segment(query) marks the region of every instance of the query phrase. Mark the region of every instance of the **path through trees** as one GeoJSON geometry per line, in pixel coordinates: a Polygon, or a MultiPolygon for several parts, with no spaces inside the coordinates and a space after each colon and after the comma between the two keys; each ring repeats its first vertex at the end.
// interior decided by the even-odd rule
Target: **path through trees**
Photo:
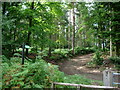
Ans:
{"type": "Polygon", "coordinates": [[[86,77],[87,78],[94,80],[98,80],[102,81],[102,71],[101,71],[97,68],[89,68],[86,66],[87,62],[89,62],[91,60],[92,54],[87,54],[89,55],[78,56],[70,60],[66,61],[65,60],[62,64],[58,64],[60,65],[60,70],[69,75],[80,74],[86,77]]]}

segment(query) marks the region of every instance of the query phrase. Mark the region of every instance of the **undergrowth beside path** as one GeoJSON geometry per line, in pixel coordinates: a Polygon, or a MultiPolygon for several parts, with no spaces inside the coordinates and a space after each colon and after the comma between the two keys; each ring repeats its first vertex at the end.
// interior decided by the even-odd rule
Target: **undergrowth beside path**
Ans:
{"type": "MultiPolygon", "coordinates": [[[[67,75],[60,71],[59,70],[57,65],[53,65],[49,63],[48,63],[41,59],[37,59],[35,63],[27,62],[26,61],[24,65],[21,65],[19,62],[15,61],[17,62],[13,61],[16,59],[12,58],[10,63],[5,63],[7,62],[2,63],[3,71],[3,81],[2,79],[3,86],[1,87],[6,88],[50,88],[52,82],[62,82],[71,83],[82,84],[86,84],[88,85],[93,84],[93,82],[96,82],[90,79],[88,79],[81,75],[67,75]]],[[[57,86],[60,87],[64,87],[66,86],[57,86]]],[[[67,88],[69,88],[69,87],[65,87],[67,88]]],[[[18,59],[20,58],[15,58],[18,59]]]]}

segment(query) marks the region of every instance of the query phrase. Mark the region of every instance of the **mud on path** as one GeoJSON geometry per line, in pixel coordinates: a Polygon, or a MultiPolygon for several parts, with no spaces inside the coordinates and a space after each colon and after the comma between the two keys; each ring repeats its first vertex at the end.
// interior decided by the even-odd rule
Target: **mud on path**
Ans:
{"type": "Polygon", "coordinates": [[[60,71],[64,72],[64,73],[69,75],[80,74],[83,76],[85,76],[87,78],[94,80],[98,80],[102,81],[102,72],[97,68],[90,68],[85,65],[90,61],[91,61],[92,55],[93,54],[87,54],[89,55],[78,56],[69,60],[65,61],[64,62],[59,64],[59,67],[60,71]]]}

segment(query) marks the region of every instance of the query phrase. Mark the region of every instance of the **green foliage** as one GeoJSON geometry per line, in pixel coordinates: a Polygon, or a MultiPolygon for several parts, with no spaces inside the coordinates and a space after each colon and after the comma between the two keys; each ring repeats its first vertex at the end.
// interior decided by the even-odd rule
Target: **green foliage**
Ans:
{"type": "Polygon", "coordinates": [[[2,62],[4,63],[5,62],[9,62],[8,58],[5,57],[7,56],[2,55],[2,62]]]}
{"type": "Polygon", "coordinates": [[[83,84],[87,84],[85,85],[91,84],[91,81],[93,80],[89,80],[87,79],[83,76],[77,75],[78,74],[74,75],[69,75],[66,77],[64,79],[66,83],[70,83],[83,84]]]}
{"type": "Polygon", "coordinates": [[[68,57],[69,51],[68,49],[56,49],[52,52],[55,54],[57,54],[62,55],[60,56],[64,58],[68,57]]]}
{"type": "Polygon", "coordinates": [[[18,57],[11,57],[10,59],[10,63],[21,63],[21,61],[22,59],[18,57]]]}
{"type": "Polygon", "coordinates": [[[60,61],[64,58],[62,56],[57,54],[53,54],[50,58],[50,60],[59,61],[60,61]]]}
{"type": "MultiPolygon", "coordinates": [[[[25,62],[25,64],[23,65],[17,64],[19,63],[13,62],[13,63],[9,65],[8,63],[2,63],[3,73],[3,88],[45,88],[50,87],[52,82],[63,82],[70,83],[87,84],[91,84],[92,81],[88,79],[85,78],[85,77],[78,75],[65,75],[63,72],[59,71],[58,66],[50,64],[51,63],[46,63],[44,60],[40,59],[38,59],[35,63],[25,62]]],[[[64,86],[56,86],[59,87],[66,87],[64,86]]]]}
{"type": "MultiPolygon", "coordinates": [[[[67,58],[73,57],[74,55],[72,53],[72,49],[54,49],[54,51],[52,51],[52,56],[50,57],[49,58],[47,52],[49,51],[44,50],[41,52],[43,59],[46,57],[48,58],[46,59],[50,58],[48,59],[58,61],[63,60],[67,58]]],[[[76,47],[75,50],[75,55],[82,55],[92,53],[94,52],[94,49],[92,48],[84,48],[76,47]]]]}
{"type": "MultiPolygon", "coordinates": [[[[50,71],[48,71],[44,72],[44,71],[39,71],[44,68],[40,67],[40,66],[47,67],[45,63],[38,63],[39,59],[46,57],[51,60],[60,60],[68,58],[74,56],[72,53],[72,49],[56,49],[55,48],[64,48],[68,47],[71,48],[72,39],[73,35],[72,31],[73,27],[71,24],[72,20],[72,11],[73,7],[78,11],[74,14],[78,15],[75,18],[75,23],[77,26],[77,28],[75,28],[75,45],[81,47],[75,47],[75,55],[82,55],[91,53],[95,52],[93,48],[88,48],[89,47],[95,45],[99,50],[104,51],[109,51],[109,45],[110,37],[113,44],[112,45],[113,50],[115,49],[117,56],[119,56],[120,49],[119,44],[120,46],[120,38],[119,40],[120,35],[119,31],[120,21],[119,19],[120,15],[119,16],[120,10],[120,6],[118,2],[114,3],[88,3],[79,3],[79,2],[73,5],[70,2],[70,4],[54,2],[46,2],[42,3],[34,2],[23,2],[15,3],[17,2],[12,2],[10,3],[3,3],[3,10],[2,35],[3,39],[2,37],[3,44],[2,42],[3,60],[3,66],[5,70],[5,73],[11,74],[10,70],[14,68],[15,72],[14,74],[18,73],[17,71],[19,71],[19,73],[17,77],[11,75],[8,81],[11,81],[8,85],[8,87],[16,86],[21,87],[27,88],[32,87],[34,88],[46,86],[46,78],[45,73],[50,71]],[[21,46],[23,42],[33,47],[30,52],[34,53],[38,53],[37,62],[33,63],[32,64],[30,68],[30,63],[25,60],[26,66],[22,67],[21,68],[20,62],[21,64],[21,55],[17,53],[14,54],[17,50],[21,46]],[[35,74],[30,74],[32,75],[31,78],[35,80],[30,81],[30,79],[26,79],[27,77],[26,75],[30,76],[28,73],[30,73],[37,72],[31,69],[35,66],[35,70],[38,70],[37,74],[43,76],[41,78],[35,74]],[[52,52],[52,55],[50,58],[47,53],[52,52]],[[41,79],[45,79],[38,82],[37,82],[36,78],[41,79]],[[25,79],[21,79],[21,74],[25,76],[25,79]],[[44,76],[40,73],[43,72],[44,76]],[[17,82],[17,78],[19,81],[21,82],[17,82]],[[23,84],[27,82],[29,84],[23,84]],[[40,49],[42,51],[39,51],[39,47],[40,49]],[[14,63],[16,67],[13,67],[14,65],[14,63]],[[51,48],[51,50],[49,51],[50,49],[47,48],[51,48]],[[55,50],[51,51],[54,48],[55,50]],[[83,48],[83,47],[87,47],[87,48],[83,48]],[[25,81],[28,80],[29,82],[25,81]]],[[[97,65],[102,65],[103,61],[103,58],[101,58],[101,54],[98,50],[96,52],[91,63],[95,63],[97,65]]],[[[52,80],[57,80],[62,82],[65,80],[61,78],[65,75],[64,74],[57,70],[52,70],[59,76],[55,76],[52,80]]],[[[119,57],[111,57],[110,59],[115,65],[119,65],[120,63],[119,57]]],[[[49,78],[50,77],[50,73],[48,73],[49,78]]]]}
{"type": "Polygon", "coordinates": [[[116,67],[119,71],[120,69],[120,57],[114,56],[115,57],[110,57],[109,60],[112,61],[112,62],[116,67]]]}
{"type": "MultiPolygon", "coordinates": [[[[106,47],[109,51],[109,44],[110,36],[111,34],[111,39],[113,43],[113,49],[115,45],[116,47],[116,53],[119,57],[119,53],[120,49],[119,46],[120,42],[119,37],[120,37],[119,28],[120,21],[118,20],[120,15],[119,14],[119,3],[93,3],[95,4],[87,3],[81,3],[77,2],[77,3],[73,5],[72,3],[66,4],[68,3],[48,2],[41,3],[35,2],[23,2],[15,3],[17,2],[14,2],[10,3],[3,3],[3,10],[2,35],[3,39],[2,37],[3,44],[2,42],[3,54],[8,58],[9,58],[14,55],[13,54],[20,46],[23,42],[28,43],[31,47],[35,48],[30,51],[32,52],[36,52],[38,48],[42,48],[40,49],[42,50],[49,47],[54,48],[56,48],[71,47],[72,39],[72,28],[73,26],[69,23],[72,22],[72,8],[76,8],[77,11],[75,19],[75,24],[79,26],[75,30],[75,44],[76,46],[85,47],[89,46],[98,45],[100,49],[103,43],[105,43],[103,51],[106,51],[106,47]]],[[[92,52],[85,48],[86,49],[75,48],[75,53],[78,54],[86,54],[90,52],[92,52]]],[[[67,57],[67,55],[63,53],[62,52],[61,57],[67,57]]],[[[71,53],[70,56],[72,55],[71,53]]]]}
{"type": "MultiPolygon", "coordinates": [[[[3,3],[3,9],[6,11],[3,11],[4,15],[3,16],[3,33],[2,31],[3,36],[2,41],[3,39],[3,44],[2,42],[3,48],[3,54],[7,57],[8,55],[8,57],[12,56],[13,52],[17,50],[22,43],[24,42],[34,48],[42,48],[42,49],[52,46],[50,47],[55,47],[56,45],[56,40],[52,40],[52,37],[49,36],[54,36],[60,33],[58,31],[62,32],[60,31],[62,30],[58,30],[58,22],[60,23],[65,23],[59,27],[65,28],[65,27],[67,24],[67,17],[65,17],[65,9],[62,3],[52,3],[44,2],[46,3],[41,3],[33,2],[35,3],[27,2],[23,3],[23,2],[18,3],[12,2],[12,4],[7,3],[3,3]],[[25,37],[27,38],[24,38],[25,37]]],[[[63,42],[62,40],[61,43],[63,42]]],[[[64,41],[65,43],[65,40],[64,41]]]]}
{"type": "Polygon", "coordinates": [[[37,62],[32,64],[30,63],[25,63],[25,65],[23,66],[19,64],[15,63],[10,66],[6,63],[4,63],[2,64],[3,68],[3,88],[19,87],[20,88],[41,88],[46,87],[50,85],[50,82],[52,82],[52,76],[54,79],[54,73],[55,69],[57,70],[59,70],[55,68],[57,67],[50,65],[52,64],[47,64],[45,61],[41,60],[40,60],[37,62]]]}
{"type": "Polygon", "coordinates": [[[14,56],[19,57],[23,56],[22,55],[18,53],[14,53],[14,56]]]}
{"type": "Polygon", "coordinates": [[[108,58],[114,63],[112,64],[120,64],[120,57],[115,56],[113,57],[108,58]]]}
{"type": "MultiPolygon", "coordinates": [[[[72,51],[72,49],[68,50],[70,49],[56,49],[52,52],[53,54],[50,58],[54,60],[58,60],[71,57],[73,56],[72,51]]],[[[94,49],[92,48],[86,47],[88,48],[75,47],[75,55],[82,55],[92,53],[94,52],[94,49]]]]}
{"type": "Polygon", "coordinates": [[[75,54],[79,54],[80,55],[92,53],[95,51],[93,48],[86,47],[88,48],[75,47],[75,54]]]}
{"type": "Polygon", "coordinates": [[[52,56],[48,58],[51,60],[60,61],[66,58],[68,58],[73,55],[71,54],[69,49],[54,49],[56,50],[52,51],[52,56]]]}
{"type": "Polygon", "coordinates": [[[103,58],[101,58],[101,54],[102,55],[100,51],[96,51],[93,57],[93,62],[97,65],[102,65],[103,63],[103,58]]]}
{"type": "Polygon", "coordinates": [[[87,63],[87,67],[91,67],[89,68],[93,67],[96,67],[96,64],[93,60],[87,63]]]}
{"type": "Polygon", "coordinates": [[[46,48],[42,51],[38,51],[38,53],[39,53],[41,57],[48,56],[48,50],[50,49],[46,48]]]}

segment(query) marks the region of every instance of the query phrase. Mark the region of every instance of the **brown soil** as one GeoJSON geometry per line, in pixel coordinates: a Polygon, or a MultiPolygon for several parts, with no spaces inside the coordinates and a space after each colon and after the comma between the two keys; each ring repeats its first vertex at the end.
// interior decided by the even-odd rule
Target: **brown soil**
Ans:
{"type": "Polygon", "coordinates": [[[59,63],[59,67],[60,71],[63,71],[64,73],[69,75],[80,74],[86,77],[87,78],[94,80],[98,80],[102,81],[102,70],[101,72],[99,68],[91,68],[87,67],[86,63],[87,64],[90,60],[91,62],[92,54],[87,54],[89,55],[78,56],[70,60],[64,61],[63,63],[59,63]]]}

